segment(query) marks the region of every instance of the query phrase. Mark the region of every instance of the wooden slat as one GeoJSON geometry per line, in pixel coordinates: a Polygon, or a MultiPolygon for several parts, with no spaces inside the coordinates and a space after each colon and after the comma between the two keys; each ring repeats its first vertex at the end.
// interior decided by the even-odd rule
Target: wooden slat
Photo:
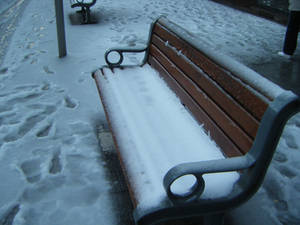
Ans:
{"type": "Polygon", "coordinates": [[[198,66],[220,85],[225,90],[245,108],[254,116],[259,120],[261,119],[265,111],[268,106],[267,102],[260,98],[259,98],[257,94],[247,88],[247,86],[243,84],[238,80],[230,74],[230,72],[226,71],[204,55],[189,44],[175,35],[175,34],[167,30],[168,29],[159,24],[155,24],[154,33],[156,34],[165,41],[168,40],[168,43],[173,46],[192,61],[198,66]]]}
{"type": "MultiPolygon", "coordinates": [[[[223,132],[209,117],[199,106],[186,92],[157,60],[150,55],[148,60],[150,65],[160,73],[160,74],[168,84],[170,87],[179,97],[184,105],[188,108],[195,118],[198,121],[203,124],[205,129],[210,131],[210,135],[215,142],[221,147],[224,154],[230,157],[243,155],[242,154],[239,149],[223,132]]],[[[195,148],[201,148],[201,146],[195,146],[195,148]]]]}
{"type": "Polygon", "coordinates": [[[209,96],[245,131],[250,137],[255,138],[258,129],[259,123],[256,119],[237,103],[235,100],[222,90],[222,88],[201,70],[194,64],[192,64],[186,60],[186,58],[179,55],[174,50],[174,49],[167,46],[165,44],[158,36],[154,35],[152,40],[155,45],[172,61],[191,79],[209,96]]]}
{"type": "MultiPolygon", "coordinates": [[[[152,45],[150,49],[150,54],[154,56],[160,63],[173,77],[182,87],[195,101],[206,113],[224,132],[240,149],[244,153],[248,152],[252,145],[253,140],[241,129],[237,126],[235,122],[230,119],[222,109],[221,109],[191,80],[175,65],[161,52],[153,45],[152,45]]],[[[168,49],[171,51],[173,49],[168,49]]]]}
{"type": "Polygon", "coordinates": [[[205,91],[205,93],[213,99],[230,117],[240,125],[245,132],[253,138],[255,138],[257,130],[258,130],[259,122],[229,95],[213,80],[206,74],[201,70],[194,64],[193,65],[185,59],[185,57],[180,56],[175,52],[170,52],[170,47],[165,45],[165,43],[157,36],[153,34],[152,41],[153,43],[172,60],[175,64],[179,66],[181,70],[195,82],[199,87],[205,91]]]}
{"type": "Polygon", "coordinates": [[[169,51],[173,48],[166,46],[162,40],[158,36],[154,35],[152,40],[155,45],[172,61],[191,79],[209,96],[244,130],[250,137],[255,138],[257,130],[258,130],[259,122],[231,97],[215,82],[207,75],[194,64],[191,64],[191,62],[186,60],[185,56],[180,56],[174,51],[169,51]]]}

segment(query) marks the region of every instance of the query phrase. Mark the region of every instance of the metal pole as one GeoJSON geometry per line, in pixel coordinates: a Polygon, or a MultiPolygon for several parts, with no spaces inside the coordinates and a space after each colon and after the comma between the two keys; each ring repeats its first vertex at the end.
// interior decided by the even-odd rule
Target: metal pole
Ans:
{"type": "Polygon", "coordinates": [[[59,52],[59,56],[60,58],[66,56],[67,54],[66,47],[65,32],[64,21],[63,4],[63,0],[55,0],[56,21],[57,29],[58,48],[59,52]]]}

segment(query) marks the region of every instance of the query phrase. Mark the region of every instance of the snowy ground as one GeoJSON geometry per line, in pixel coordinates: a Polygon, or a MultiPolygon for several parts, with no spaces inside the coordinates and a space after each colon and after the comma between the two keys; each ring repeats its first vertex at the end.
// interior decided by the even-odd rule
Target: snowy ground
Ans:
{"type": "MultiPolygon", "coordinates": [[[[153,19],[162,14],[197,35],[207,46],[231,56],[248,65],[269,62],[281,46],[285,27],[223,6],[207,0],[168,0],[164,1],[154,0],[100,1],[92,8],[92,12],[99,17],[99,23],[85,26],[71,25],[68,15],[76,10],[70,8],[69,1],[64,1],[68,56],[60,60],[57,56],[56,26],[53,1],[30,0],[28,5],[13,37],[0,72],[0,224],[29,225],[49,224],[76,225],[88,225],[103,224],[107,225],[126,224],[124,215],[118,211],[113,199],[115,183],[107,178],[107,166],[97,138],[97,128],[106,123],[94,82],[89,73],[104,64],[104,52],[108,47],[119,46],[134,46],[146,43],[149,26],[153,19]]],[[[241,214],[231,220],[231,224],[249,224],[249,218],[257,224],[300,224],[300,167],[298,162],[300,157],[300,116],[297,115],[290,120],[286,128],[263,186],[253,200],[245,206],[233,211],[232,215],[241,214]]],[[[135,63],[141,58],[134,55],[129,58],[130,63],[135,63]]]]}

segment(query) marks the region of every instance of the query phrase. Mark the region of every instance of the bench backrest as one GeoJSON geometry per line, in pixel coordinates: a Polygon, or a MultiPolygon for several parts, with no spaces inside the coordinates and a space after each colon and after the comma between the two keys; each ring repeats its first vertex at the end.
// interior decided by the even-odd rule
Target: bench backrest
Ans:
{"type": "Polygon", "coordinates": [[[272,99],[254,88],[230,71],[217,64],[207,56],[197,49],[197,46],[193,46],[190,41],[185,40],[186,35],[179,32],[176,35],[176,30],[163,20],[159,20],[153,26],[150,39],[149,52],[147,62],[157,70],[181,100],[184,105],[188,108],[198,122],[203,125],[206,130],[221,148],[227,157],[238,156],[246,154],[251,148],[257,132],[262,117],[272,99]]]}

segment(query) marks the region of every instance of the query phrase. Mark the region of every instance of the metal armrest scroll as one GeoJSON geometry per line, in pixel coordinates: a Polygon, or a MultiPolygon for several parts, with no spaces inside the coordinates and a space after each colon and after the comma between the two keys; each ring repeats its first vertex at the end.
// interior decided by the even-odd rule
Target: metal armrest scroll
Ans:
{"type": "Polygon", "coordinates": [[[117,67],[121,65],[124,59],[123,53],[138,53],[145,52],[147,49],[147,47],[142,47],[144,48],[134,48],[128,49],[124,48],[114,49],[109,49],[105,54],[105,60],[108,66],[111,67],[117,67]],[[115,63],[110,61],[108,58],[109,54],[113,52],[117,52],[119,55],[119,60],[116,62],[115,63]]]}
{"type": "Polygon", "coordinates": [[[170,169],[165,176],[163,182],[164,187],[170,200],[174,203],[180,203],[191,202],[196,200],[200,197],[204,190],[205,186],[205,182],[203,178],[203,174],[213,173],[224,172],[236,171],[249,168],[254,165],[255,161],[249,154],[244,156],[224,159],[207,161],[196,162],[179,164],[170,169]],[[192,187],[191,190],[188,194],[184,195],[177,195],[171,191],[171,187],[174,182],[181,177],[187,175],[194,175],[197,181],[192,187]]]}

